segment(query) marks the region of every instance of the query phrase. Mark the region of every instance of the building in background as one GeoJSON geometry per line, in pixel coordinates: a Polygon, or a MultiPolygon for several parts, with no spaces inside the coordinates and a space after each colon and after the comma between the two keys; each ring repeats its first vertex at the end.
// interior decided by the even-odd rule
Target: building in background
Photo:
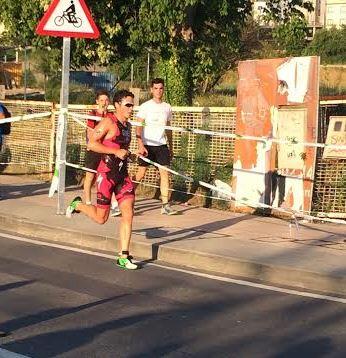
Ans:
{"type": "MultiPolygon", "coordinates": [[[[325,28],[330,28],[334,26],[339,29],[342,25],[346,25],[346,0],[310,0],[312,3],[315,11],[309,12],[304,9],[300,9],[304,14],[307,21],[310,32],[309,33],[309,38],[312,38],[318,29],[325,28]]],[[[270,28],[272,24],[266,24],[262,18],[264,14],[264,10],[266,6],[267,1],[253,1],[253,16],[256,21],[264,27],[270,28]]],[[[289,0],[282,0],[282,5],[285,6],[285,3],[289,0]]]]}
{"type": "Polygon", "coordinates": [[[325,26],[326,28],[330,28],[334,26],[339,29],[342,25],[346,25],[346,1],[344,0],[326,0],[325,22],[325,26]]]}

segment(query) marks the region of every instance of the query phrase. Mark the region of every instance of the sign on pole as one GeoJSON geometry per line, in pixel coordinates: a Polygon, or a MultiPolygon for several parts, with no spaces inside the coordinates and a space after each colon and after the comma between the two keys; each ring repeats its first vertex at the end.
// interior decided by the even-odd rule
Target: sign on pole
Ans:
{"type": "Polygon", "coordinates": [[[49,7],[38,25],[36,32],[37,34],[42,35],[65,37],[92,38],[99,38],[99,31],[91,16],[90,12],[86,5],[84,0],[54,0],[49,7]]]}
{"type": "Polygon", "coordinates": [[[64,203],[66,160],[66,133],[68,104],[69,86],[70,53],[71,41],[71,37],[80,38],[99,38],[99,31],[96,26],[86,5],[84,0],[53,0],[37,27],[36,34],[43,35],[63,37],[63,52],[62,75],[62,80],[60,98],[60,112],[58,122],[56,140],[56,165],[51,187],[49,191],[49,196],[53,195],[56,190],[58,193],[58,201],[57,214],[64,214],[65,210],[64,203]]]}

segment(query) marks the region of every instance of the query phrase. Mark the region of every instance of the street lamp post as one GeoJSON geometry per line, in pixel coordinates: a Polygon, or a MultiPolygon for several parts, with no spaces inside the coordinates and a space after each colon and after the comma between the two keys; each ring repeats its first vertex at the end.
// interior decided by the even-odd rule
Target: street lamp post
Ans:
{"type": "Polygon", "coordinates": [[[24,101],[26,101],[27,97],[27,52],[26,43],[24,46],[24,101]]]}

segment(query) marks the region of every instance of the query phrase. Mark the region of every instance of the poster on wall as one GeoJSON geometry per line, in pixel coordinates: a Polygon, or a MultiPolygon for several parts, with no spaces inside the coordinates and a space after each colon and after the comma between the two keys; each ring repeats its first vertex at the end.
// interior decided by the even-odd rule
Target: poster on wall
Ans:
{"type": "Polygon", "coordinates": [[[319,103],[319,57],[315,56],[302,57],[267,59],[240,61],[238,68],[237,109],[236,132],[238,136],[235,142],[232,188],[237,198],[246,198],[245,202],[240,200],[234,204],[237,211],[249,211],[246,202],[252,202],[251,207],[255,208],[255,203],[280,207],[302,212],[309,213],[311,209],[313,186],[313,178],[316,156],[316,147],[304,146],[301,142],[317,142],[318,111],[319,103]],[[292,142],[287,144],[275,143],[268,140],[264,143],[261,138],[272,138],[286,140],[292,142]],[[241,136],[259,137],[259,141],[242,139],[241,136]]]}
{"type": "Polygon", "coordinates": [[[284,170],[303,170],[305,163],[305,148],[303,143],[306,136],[307,116],[307,112],[305,108],[298,109],[290,108],[284,109],[280,108],[278,112],[278,119],[277,138],[286,141],[293,143],[278,144],[278,163],[277,168],[280,172],[282,174],[284,170]]]}

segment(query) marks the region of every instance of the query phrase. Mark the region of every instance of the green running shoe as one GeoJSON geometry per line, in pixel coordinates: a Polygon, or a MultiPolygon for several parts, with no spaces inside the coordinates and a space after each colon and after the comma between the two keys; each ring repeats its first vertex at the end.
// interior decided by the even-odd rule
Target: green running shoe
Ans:
{"type": "Polygon", "coordinates": [[[77,204],[82,202],[82,198],[79,196],[78,196],[74,198],[69,205],[66,210],[66,216],[67,218],[71,218],[71,217],[74,212],[79,213],[78,209],[77,211],[76,208],[77,204]]]}
{"type": "Polygon", "coordinates": [[[131,258],[129,257],[126,258],[118,257],[116,263],[120,268],[130,270],[134,270],[138,269],[138,265],[137,265],[133,263],[132,262],[131,258]]]}

